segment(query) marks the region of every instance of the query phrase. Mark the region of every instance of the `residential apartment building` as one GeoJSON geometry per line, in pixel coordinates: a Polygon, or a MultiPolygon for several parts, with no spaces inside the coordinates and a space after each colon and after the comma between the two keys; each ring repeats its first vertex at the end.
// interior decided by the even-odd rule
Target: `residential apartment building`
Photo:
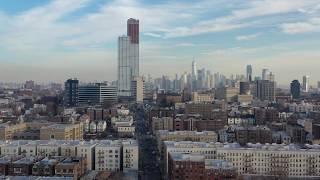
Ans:
{"type": "Polygon", "coordinates": [[[103,170],[116,171],[120,171],[121,151],[121,143],[118,141],[111,141],[105,140],[107,141],[103,141],[96,145],[95,150],[95,169],[100,171],[103,170]]]}
{"type": "MultiPolygon", "coordinates": [[[[302,178],[311,176],[320,178],[320,150],[318,145],[301,145],[301,146],[292,144],[288,145],[280,144],[254,144],[248,143],[245,148],[236,143],[229,143],[225,144],[217,143],[182,142],[173,142],[168,141],[165,142],[166,148],[164,157],[168,159],[170,153],[175,152],[198,154],[202,154],[207,159],[221,159],[230,162],[237,170],[238,174],[249,174],[274,176],[302,178]]],[[[165,167],[167,167],[168,161],[164,160],[165,167]]]]}
{"type": "Polygon", "coordinates": [[[71,124],[54,124],[46,127],[42,127],[40,130],[40,139],[43,140],[51,140],[55,139],[56,140],[82,140],[83,138],[83,131],[84,129],[82,121],[77,123],[71,124]]]}
{"type": "Polygon", "coordinates": [[[122,149],[123,155],[122,153],[123,161],[123,171],[133,170],[137,170],[136,171],[140,168],[138,167],[139,157],[139,150],[137,142],[134,140],[127,140],[129,141],[125,141],[121,144],[123,144],[123,151],[122,149]]]}

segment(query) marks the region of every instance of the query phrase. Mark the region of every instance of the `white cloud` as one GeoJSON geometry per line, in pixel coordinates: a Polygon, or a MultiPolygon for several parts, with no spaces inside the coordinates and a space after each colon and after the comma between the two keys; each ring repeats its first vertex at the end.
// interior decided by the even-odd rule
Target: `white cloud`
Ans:
{"type": "Polygon", "coordinates": [[[244,35],[238,36],[237,35],[236,40],[241,41],[251,40],[255,39],[261,35],[261,33],[254,33],[256,34],[244,35]]]}
{"type": "Polygon", "coordinates": [[[144,35],[156,38],[159,38],[164,37],[160,34],[155,33],[147,32],[145,33],[144,34],[144,35]]]}
{"type": "Polygon", "coordinates": [[[304,22],[286,23],[282,24],[281,27],[281,28],[284,33],[293,34],[305,33],[316,32],[320,32],[320,18],[312,18],[304,22]]]}
{"type": "MultiPolygon", "coordinates": [[[[171,38],[190,36],[208,33],[221,32],[244,28],[251,28],[255,26],[257,21],[267,28],[281,25],[281,30],[287,33],[319,32],[320,26],[318,15],[320,0],[252,0],[248,1],[242,0],[238,1],[230,0],[200,0],[196,2],[174,1],[160,2],[160,4],[144,4],[139,0],[111,0],[102,5],[95,11],[86,12],[69,19],[69,15],[94,3],[94,0],[54,0],[46,5],[30,9],[16,15],[0,13],[0,50],[12,55],[7,59],[12,59],[22,64],[29,64],[35,62],[44,67],[52,66],[57,69],[64,65],[70,69],[82,68],[88,63],[92,69],[105,67],[110,74],[115,74],[117,36],[124,34],[126,30],[126,18],[133,17],[140,19],[142,35],[158,38],[165,38],[166,43],[172,46],[167,46],[151,41],[159,47],[153,49],[147,42],[141,43],[141,60],[154,67],[160,66],[165,59],[171,67],[173,63],[181,65],[186,62],[178,60],[190,58],[167,52],[172,49],[199,46],[201,45],[191,41],[171,41],[171,38]],[[286,15],[291,13],[290,20],[286,15]],[[111,45],[113,49],[107,48],[111,45]]],[[[208,52],[207,56],[215,58],[226,57],[231,54],[236,56],[235,60],[239,60],[238,56],[247,56],[261,52],[261,48],[246,48],[240,47],[223,49],[219,49],[219,42],[209,42],[211,46],[217,46],[215,50],[208,52]]],[[[257,37],[261,34],[245,34],[235,38],[239,40],[249,40],[257,37]]],[[[4,60],[4,56],[0,56],[0,62],[4,60]]],[[[228,68],[228,63],[222,63],[228,68]]]]}

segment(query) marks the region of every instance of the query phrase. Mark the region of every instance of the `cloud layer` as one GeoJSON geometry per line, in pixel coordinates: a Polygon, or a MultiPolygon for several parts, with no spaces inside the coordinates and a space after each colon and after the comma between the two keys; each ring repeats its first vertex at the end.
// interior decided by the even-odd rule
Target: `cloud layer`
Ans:
{"type": "MultiPolygon", "coordinates": [[[[45,73],[44,69],[60,72],[58,77],[52,80],[68,78],[68,76],[77,76],[86,80],[103,79],[111,80],[116,78],[117,42],[117,36],[125,34],[126,28],[126,19],[132,17],[140,19],[141,25],[141,59],[143,73],[166,74],[171,74],[175,72],[176,65],[188,70],[190,62],[195,56],[202,65],[213,69],[211,70],[229,73],[228,61],[222,62],[218,59],[232,59],[233,66],[236,73],[242,73],[245,63],[255,64],[260,67],[266,66],[277,67],[276,61],[258,61],[265,58],[276,59],[284,54],[286,58],[290,58],[290,51],[299,51],[300,57],[294,57],[296,62],[289,65],[299,67],[299,59],[303,59],[306,52],[313,52],[318,43],[314,43],[320,30],[320,0],[253,0],[249,1],[241,0],[200,0],[195,2],[178,0],[156,1],[149,3],[138,0],[117,0],[103,1],[97,5],[95,0],[54,0],[54,1],[21,11],[8,13],[0,7],[0,61],[2,65],[0,69],[0,76],[4,77],[4,81],[25,80],[26,77],[41,81],[47,80],[22,69],[29,68],[40,73],[45,73]],[[164,67],[166,71],[154,72],[153,67],[164,67]],[[268,48],[278,44],[282,43],[280,50],[268,48]],[[292,45],[293,43],[303,41],[302,48],[292,45]],[[101,77],[104,73],[99,71],[109,72],[105,76],[101,77]],[[6,74],[2,73],[6,67],[6,74]],[[15,76],[10,76],[11,71],[15,76]]],[[[289,77],[285,73],[278,79],[283,83],[287,82],[289,77]]],[[[307,67],[300,71],[308,71],[307,67]]],[[[311,63],[310,68],[315,65],[311,63]]],[[[314,58],[318,56],[310,56],[314,58]]]]}

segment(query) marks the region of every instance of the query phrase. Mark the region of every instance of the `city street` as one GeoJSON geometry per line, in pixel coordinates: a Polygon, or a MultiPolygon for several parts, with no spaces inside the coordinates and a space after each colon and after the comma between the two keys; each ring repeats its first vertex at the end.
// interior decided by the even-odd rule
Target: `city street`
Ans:
{"type": "Polygon", "coordinates": [[[140,164],[139,178],[142,180],[160,180],[161,178],[160,167],[159,168],[158,155],[159,155],[155,138],[148,134],[148,128],[144,119],[144,113],[143,109],[138,108],[136,112],[136,134],[139,145],[139,166],[140,164]]]}

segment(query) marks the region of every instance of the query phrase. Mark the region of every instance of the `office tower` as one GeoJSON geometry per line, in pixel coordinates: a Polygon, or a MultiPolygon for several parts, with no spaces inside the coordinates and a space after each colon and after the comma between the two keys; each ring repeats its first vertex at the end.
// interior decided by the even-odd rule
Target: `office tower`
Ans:
{"type": "Polygon", "coordinates": [[[247,65],[246,70],[246,77],[247,81],[251,82],[252,80],[252,66],[251,65],[247,65]]]}
{"type": "Polygon", "coordinates": [[[301,86],[299,81],[297,80],[293,80],[290,85],[290,91],[293,98],[293,99],[297,99],[300,98],[300,92],[301,86]]]}
{"type": "Polygon", "coordinates": [[[132,73],[133,77],[138,76],[139,76],[139,20],[131,18],[127,20],[127,36],[130,37],[131,43],[131,55],[130,53],[132,59],[131,64],[132,62],[132,73]]]}
{"type": "Polygon", "coordinates": [[[130,18],[132,19],[128,19],[127,24],[127,36],[120,36],[118,39],[118,95],[120,99],[130,100],[132,94],[131,83],[134,78],[139,76],[139,20],[137,20],[130,18]]]}
{"type": "Polygon", "coordinates": [[[131,43],[135,44],[139,44],[139,20],[131,18],[127,20],[127,36],[131,38],[131,43]]]}
{"type": "Polygon", "coordinates": [[[317,85],[318,90],[320,90],[320,80],[319,82],[318,80],[317,85]]]}
{"type": "Polygon", "coordinates": [[[270,101],[274,101],[275,97],[275,82],[270,81],[266,80],[257,80],[256,83],[256,92],[255,94],[257,98],[263,101],[266,100],[270,101]]]}
{"type": "Polygon", "coordinates": [[[116,86],[112,86],[102,83],[93,83],[95,84],[80,85],[78,89],[78,101],[79,105],[97,105],[112,104],[117,102],[117,88],[116,86]]]}
{"type": "Polygon", "coordinates": [[[240,95],[250,95],[251,93],[251,91],[250,82],[240,82],[240,95]]]}
{"type": "Polygon", "coordinates": [[[198,71],[196,66],[196,62],[194,60],[192,63],[192,69],[191,80],[192,78],[191,85],[191,90],[193,91],[197,89],[197,83],[198,75],[198,71]]]}
{"type": "Polygon", "coordinates": [[[204,68],[199,70],[198,69],[198,73],[197,76],[198,74],[197,85],[197,89],[201,89],[205,88],[206,73],[205,69],[204,68]]]}
{"type": "Polygon", "coordinates": [[[79,81],[76,79],[68,79],[65,83],[64,101],[64,105],[70,107],[77,106],[78,104],[78,87],[79,81]]]}
{"type": "Polygon", "coordinates": [[[206,83],[205,87],[208,89],[212,89],[214,86],[214,78],[210,71],[208,70],[206,73],[206,83]]]}
{"type": "Polygon", "coordinates": [[[194,60],[192,63],[192,75],[193,79],[197,79],[197,70],[196,63],[194,60]]]}
{"type": "Polygon", "coordinates": [[[133,77],[132,70],[132,62],[131,64],[132,59],[130,58],[132,55],[131,45],[130,38],[127,36],[120,36],[118,40],[119,45],[118,43],[119,48],[118,55],[118,93],[119,97],[130,97],[131,95],[131,81],[133,77]]]}
{"type": "Polygon", "coordinates": [[[219,73],[215,73],[214,76],[214,87],[217,88],[219,87],[220,79],[220,74],[219,73]]]}
{"type": "Polygon", "coordinates": [[[267,80],[268,70],[269,72],[269,70],[265,68],[263,69],[262,70],[262,80],[267,80]]]}
{"type": "Polygon", "coordinates": [[[175,74],[175,78],[173,82],[173,89],[175,92],[179,92],[180,90],[180,83],[181,85],[179,78],[178,79],[178,74],[175,74]]]}
{"type": "Polygon", "coordinates": [[[265,80],[274,81],[275,79],[275,75],[271,72],[267,74],[267,79],[265,80]]]}
{"type": "Polygon", "coordinates": [[[134,80],[133,78],[131,85],[132,83],[132,97],[134,101],[139,102],[143,102],[144,94],[144,81],[142,77],[134,77],[134,80]]]}
{"type": "Polygon", "coordinates": [[[188,87],[188,77],[186,76],[188,76],[186,72],[185,73],[181,75],[180,80],[180,90],[182,90],[188,87]]]}
{"type": "Polygon", "coordinates": [[[304,92],[308,92],[309,90],[309,79],[310,77],[306,75],[304,76],[303,77],[303,83],[302,88],[304,92]]]}

